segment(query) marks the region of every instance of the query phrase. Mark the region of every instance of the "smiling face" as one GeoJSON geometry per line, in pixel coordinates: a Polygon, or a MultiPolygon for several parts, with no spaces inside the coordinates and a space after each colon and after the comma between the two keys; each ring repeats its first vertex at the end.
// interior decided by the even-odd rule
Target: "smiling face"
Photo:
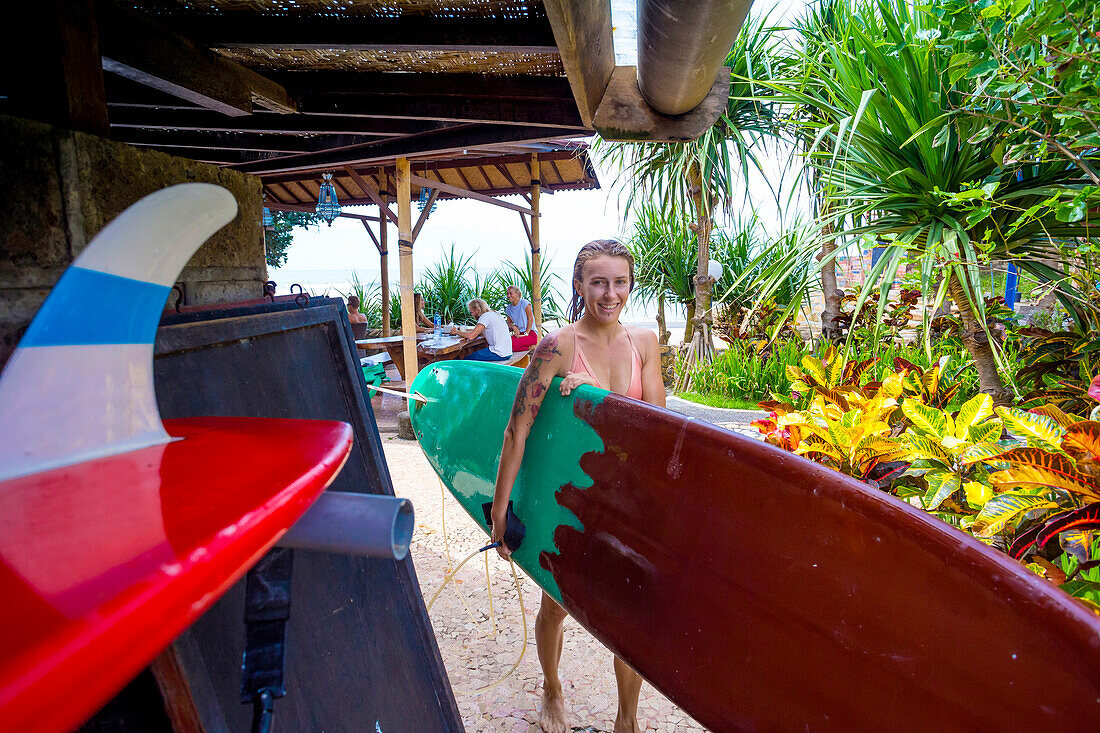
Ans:
{"type": "Polygon", "coordinates": [[[521,295],[519,290],[515,288],[509,288],[506,295],[509,302],[513,305],[518,305],[521,298],[521,295]]]}
{"type": "Polygon", "coordinates": [[[591,314],[599,323],[611,323],[617,321],[627,302],[631,288],[630,265],[626,258],[608,255],[600,255],[585,262],[583,266],[583,279],[574,283],[575,288],[583,297],[586,315],[591,314]]]}

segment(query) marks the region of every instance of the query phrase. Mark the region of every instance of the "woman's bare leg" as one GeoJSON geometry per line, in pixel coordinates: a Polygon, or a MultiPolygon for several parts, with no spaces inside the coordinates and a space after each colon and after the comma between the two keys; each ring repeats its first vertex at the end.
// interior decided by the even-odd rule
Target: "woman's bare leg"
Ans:
{"type": "Polygon", "coordinates": [[[614,727],[614,733],[639,733],[642,729],[637,720],[637,710],[642,680],[641,676],[616,656],[614,660],[614,667],[618,692],[618,709],[614,727]]]}
{"type": "Polygon", "coordinates": [[[563,643],[563,626],[566,613],[551,596],[543,592],[539,611],[536,617],[535,630],[537,653],[544,677],[542,708],[539,719],[540,725],[545,733],[567,733],[567,718],[561,683],[558,672],[563,643]]]}

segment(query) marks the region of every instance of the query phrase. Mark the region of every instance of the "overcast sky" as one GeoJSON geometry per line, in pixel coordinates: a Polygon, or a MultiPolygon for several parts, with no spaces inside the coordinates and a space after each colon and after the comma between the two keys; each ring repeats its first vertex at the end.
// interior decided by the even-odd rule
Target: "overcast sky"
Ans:
{"type": "MultiPolygon", "coordinates": [[[[474,265],[482,269],[494,268],[507,259],[521,263],[528,244],[518,213],[479,202],[464,200],[439,202],[415,242],[414,261],[417,272],[432,264],[453,241],[458,252],[474,255],[474,265]]],[[[560,192],[541,196],[541,239],[544,253],[557,268],[569,268],[579,247],[592,239],[629,236],[630,216],[620,208],[618,190],[614,185],[618,173],[593,160],[602,189],[582,192],[560,192]]],[[[272,278],[280,282],[280,290],[292,280],[310,280],[309,271],[347,271],[348,277],[328,277],[342,283],[356,270],[364,280],[372,281],[378,278],[378,254],[360,223],[341,217],[330,226],[296,231],[286,266],[272,272],[272,278]]],[[[634,64],[636,39],[633,0],[612,0],[617,60],[621,64],[634,64]]],[[[779,213],[765,185],[757,179],[750,187],[750,204],[743,208],[756,208],[766,223],[776,226],[779,213]]],[[[772,15],[773,21],[799,13],[806,4],[806,0],[779,0],[772,15]]],[[[769,152],[766,164],[774,177],[790,155],[769,152]]],[[[347,210],[376,214],[376,207],[352,207],[347,210]]],[[[397,278],[397,256],[391,260],[391,276],[397,278]]],[[[506,200],[523,202],[517,195],[506,200]]],[[[396,238],[396,230],[391,228],[391,240],[396,238]]],[[[319,274],[313,282],[327,279],[319,274]]]]}

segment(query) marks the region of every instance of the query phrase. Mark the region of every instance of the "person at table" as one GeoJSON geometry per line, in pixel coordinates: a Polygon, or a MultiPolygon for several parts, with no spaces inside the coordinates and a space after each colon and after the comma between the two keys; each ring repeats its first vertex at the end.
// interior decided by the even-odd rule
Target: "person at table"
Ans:
{"type": "Polygon", "coordinates": [[[524,351],[535,345],[538,341],[538,336],[534,326],[534,314],[530,302],[523,298],[520,289],[515,286],[508,286],[507,291],[508,305],[505,306],[505,312],[510,328],[513,352],[524,351]]]}
{"type": "Polygon", "coordinates": [[[487,347],[473,352],[464,358],[471,360],[490,361],[503,361],[509,359],[513,354],[508,326],[504,316],[490,309],[487,303],[482,298],[474,298],[467,303],[470,315],[478,321],[472,329],[451,328],[450,333],[466,340],[471,340],[483,335],[488,343],[487,347]]]}
{"type": "Polygon", "coordinates": [[[414,292],[414,305],[416,329],[418,333],[430,332],[434,331],[434,322],[425,315],[423,308],[423,298],[419,292],[414,292]]]}
{"type": "Polygon", "coordinates": [[[359,311],[361,304],[359,298],[355,295],[349,295],[347,298],[347,307],[348,319],[350,323],[367,323],[367,317],[359,311]]]}

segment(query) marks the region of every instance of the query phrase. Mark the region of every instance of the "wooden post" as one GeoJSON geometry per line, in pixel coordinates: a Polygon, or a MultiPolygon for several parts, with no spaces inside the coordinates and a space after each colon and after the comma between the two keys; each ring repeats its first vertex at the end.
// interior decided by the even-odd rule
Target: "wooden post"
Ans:
{"type": "MultiPolygon", "coordinates": [[[[391,333],[390,318],[390,305],[391,301],[388,268],[388,194],[384,191],[380,191],[381,203],[380,210],[380,276],[382,304],[381,308],[382,318],[382,332],[384,337],[389,337],[391,333]]],[[[382,178],[384,188],[386,179],[382,178]]]]}
{"type": "Polygon", "coordinates": [[[403,354],[405,368],[404,373],[406,384],[410,385],[417,374],[418,368],[416,344],[416,315],[414,305],[413,243],[412,239],[410,166],[407,158],[401,157],[396,160],[400,278],[401,317],[403,354]]]}
{"type": "Polygon", "coordinates": [[[540,272],[541,264],[539,229],[540,166],[537,154],[531,154],[531,207],[532,211],[530,233],[531,259],[531,297],[536,331],[541,337],[543,317],[542,313],[540,272]]]}

